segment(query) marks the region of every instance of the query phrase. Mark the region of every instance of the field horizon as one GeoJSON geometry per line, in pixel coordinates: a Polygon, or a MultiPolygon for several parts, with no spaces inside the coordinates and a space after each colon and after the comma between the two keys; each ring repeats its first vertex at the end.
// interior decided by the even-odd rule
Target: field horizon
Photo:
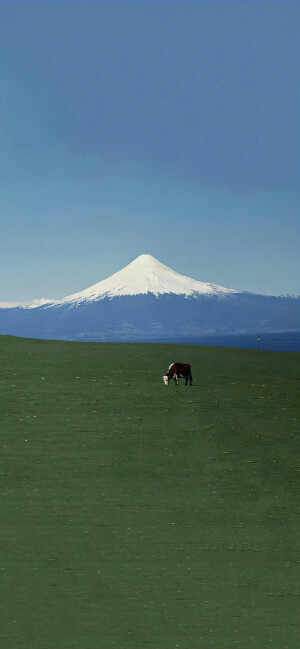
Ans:
{"type": "Polygon", "coordinates": [[[280,352],[156,343],[126,343],[72,342],[0,336],[1,366],[1,408],[2,554],[1,571],[2,595],[0,635],[3,649],[138,649],[211,649],[254,648],[299,649],[299,585],[297,532],[299,505],[297,451],[299,447],[299,352],[280,352]],[[194,386],[164,386],[162,377],[171,362],[191,362],[194,386]]]}

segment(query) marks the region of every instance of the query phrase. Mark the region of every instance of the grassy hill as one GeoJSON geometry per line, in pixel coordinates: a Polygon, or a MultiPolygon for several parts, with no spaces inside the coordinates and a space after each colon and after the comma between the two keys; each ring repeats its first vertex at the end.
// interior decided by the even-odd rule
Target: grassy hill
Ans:
{"type": "Polygon", "coordinates": [[[1,648],[6,649],[208,649],[256,648],[299,649],[299,602],[296,597],[299,586],[296,564],[299,501],[296,495],[299,427],[299,353],[281,354],[248,350],[168,345],[58,342],[0,337],[1,381],[1,527],[1,648]],[[173,361],[191,362],[194,381],[193,387],[163,385],[162,375],[173,361]]]}

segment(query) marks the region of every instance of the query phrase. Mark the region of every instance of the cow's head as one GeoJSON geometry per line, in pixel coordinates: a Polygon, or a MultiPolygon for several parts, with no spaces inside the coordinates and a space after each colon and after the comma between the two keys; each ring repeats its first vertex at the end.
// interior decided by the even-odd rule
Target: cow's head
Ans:
{"type": "Polygon", "coordinates": [[[165,375],[162,377],[165,385],[168,385],[170,378],[168,375],[165,375]]]}

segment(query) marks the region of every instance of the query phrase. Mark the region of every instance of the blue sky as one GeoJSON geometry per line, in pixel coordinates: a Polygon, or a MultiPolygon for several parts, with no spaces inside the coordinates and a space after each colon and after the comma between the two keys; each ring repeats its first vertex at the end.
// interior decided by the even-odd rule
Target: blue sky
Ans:
{"type": "Polygon", "coordinates": [[[291,1],[232,1],[86,0],[0,1],[1,136],[0,159],[0,182],[1,270],[0,301],[63,296],[83,289],[118,270],[142,253],[150,253],[182,274],[238,289],[274,294],[300,292],[299,133],[299,3],[291,1]]]}

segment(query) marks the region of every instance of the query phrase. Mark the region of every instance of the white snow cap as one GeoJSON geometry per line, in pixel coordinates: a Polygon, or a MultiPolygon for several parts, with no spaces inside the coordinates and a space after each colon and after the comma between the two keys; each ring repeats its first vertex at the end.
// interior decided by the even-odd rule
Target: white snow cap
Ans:
{"type": "Polygon", "coordinates": [[[160,262],[155,258],[148,254],[142,254],[121,270],[102,281],[85,290],[68,296],[60,300],[52,301],[50,306],[68,303],[73,303],[90,302],[108,297],[112,298],[117,296],[134,295],[151,293],[157,296],[163,294],[173,294],[197,297],[199,294],[216,295],[222,296],[226,294],[236,293],[236,291],[209,283],[204,283],[179,274],[160,262]]]}

